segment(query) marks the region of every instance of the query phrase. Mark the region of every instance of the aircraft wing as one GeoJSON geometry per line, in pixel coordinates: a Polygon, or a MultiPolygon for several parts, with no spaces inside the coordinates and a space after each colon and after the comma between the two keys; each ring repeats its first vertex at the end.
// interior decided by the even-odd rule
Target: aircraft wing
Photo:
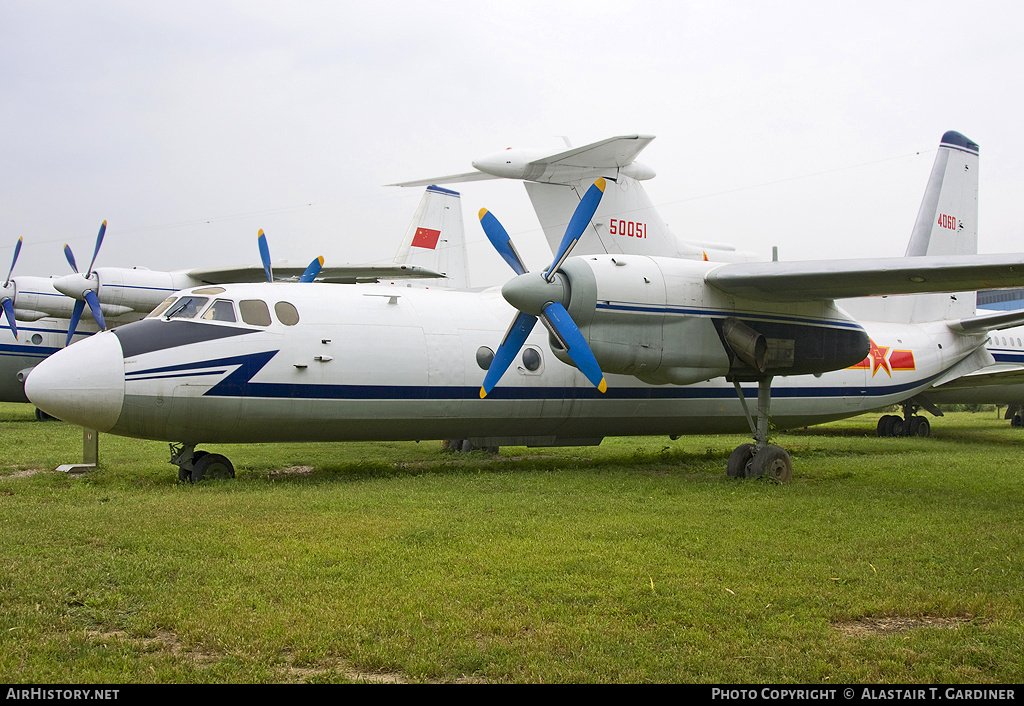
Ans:
{"type": "Polygon", "coordinates": [[[706,283],[726,293],[776,301],[824,300],[886,295],[950,292],[1020,286],[1024,285],[1024,254],[1001,255],[932,256],[843,260],[770,262],[726,264],[707,273],[706,283]]]}
{"type": "Polygon", "coordinates": [[[398,183],[390,184],[386,186],[414,187],[421,186],[428,186],[440,184],[449,184],[502,178],[497,176],[477,171],[455,175],[451,175],[398,183]]]}
{"type": "MultiPolygon", "coordinates": [[[[322,268],[315,281],[331,283],[371,283],[383,280],[425,278],[444,278],[444,274],[422,267],[407,265],[343,265],[322,268]]],[[[219,269],[198,269],[187,272],[188,276],[208,284],[225,284],[258,282],[266,280],[265,271],[261,265],[223,268],[219,269]]],[[[300,266],[275,265],[273,269],[276,280],[297,280],[307,268],[300,266]]]]}
{"type": "Polygon", "coordinates": [[[530,164],[551,165],[595,169],[615,167],[624,167],[634,162],[637,156],[655,137],[650,135],[630,135],[610,138],[531,161],[530,164]]]}
{"type": "MultiPolygon", "coordinates": [[[[551,174],[557,169],[585,170],[620,169],[633,164],[638,154],[654,139],[654,135],[628,135],[609,138],[583,146],[552,154],[538,154],[534,151],[522,162],[522,151],[498,153],[473,162],[478,171],[391,184],[387,186],[414,187],[502,178],[526,178],[530,180],[550,181],[551,174]],[[512,168],[517,174],[513,177],[503,170],[494,171],[496,163],[504,166],[506,153],[510,160],[516,161],[517,166],[512,168]],[[523,170],[520,174],[517,167],[523,170]]],[[[644,178],[651,178],[654,172],[646,169],[644,178]]]]}

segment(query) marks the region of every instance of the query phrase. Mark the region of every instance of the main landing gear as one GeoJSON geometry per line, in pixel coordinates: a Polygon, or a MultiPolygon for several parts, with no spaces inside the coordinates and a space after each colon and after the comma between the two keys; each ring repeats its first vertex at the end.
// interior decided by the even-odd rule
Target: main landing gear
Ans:
{"type": "Polygon", "coordinates": [[[727,463],[727,476],[735,478],[753,478],[766,477],[780,483],[789,482],[792,478],[792,463],[788,452],[779,446],[768,444],[770,409],[770,391],[771,377],[758,379],[757,422],[755,423],[748,409],[745,397],[738,381],[733,381],[745,415],[754,437],[754,443],[741,444],[731,453],[727,463]]]}
{"type": "Polygon", "coordinates": [[[197,451],[194,444],[170,444],[171,456],[170,463],[179,467],[178,477],[179,481],[193,483],[208,479],[230,479],[235,477],[235,472],[232,464],[225,456],[204,451],[197,451]]]}
{"type": "Polygon", "coordinates": [[[879,419],[877,426],[877,437],[904,437],[908,436],[925,437],[930,436],[930,424],[926,418],[915,414],[918,409],[917,405],[910,402],[902,403],[903,416],[893,415],[885,415],[879,419]]]}

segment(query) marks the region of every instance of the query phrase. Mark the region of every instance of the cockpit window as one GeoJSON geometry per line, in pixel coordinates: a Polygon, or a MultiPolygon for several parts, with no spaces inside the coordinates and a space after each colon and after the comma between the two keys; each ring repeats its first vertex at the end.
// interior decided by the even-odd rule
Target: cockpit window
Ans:
{"type": "Polygon", "coordinates": [[[204,312],[202,319],[212,321],[236,322],[236,318],[233,305],[230,300],[218,299],[204,312]]]}
{"type": "Polygon", "coordinates": [[[176,296],[171,296],[159,304],[146,318],[157,318],[176,300],[176,296]]]}
{"type": "Polygon", "coordinates": [[[275,312],[278,320],[283,324],[287,326],[295,326],[299,321],[299,315],[295,306],[288,302],[283,301],[275,303],[275,312]]]}
{"type": "Polygon", "coordinates": [[[244,300],[239,302],[239,308],[241,315],[243,321],[247,324],[258,326],[270,326],[271,320],[269,309],[266,303],[261,300],[244,300]]]}
{"type": "Polygon", "coordinates": [[[184,318],[189,319],[194,318],[208,301],[206,297],[183,296],[167,309],[165,315],[167,319],[176,318],[184,318]]]}

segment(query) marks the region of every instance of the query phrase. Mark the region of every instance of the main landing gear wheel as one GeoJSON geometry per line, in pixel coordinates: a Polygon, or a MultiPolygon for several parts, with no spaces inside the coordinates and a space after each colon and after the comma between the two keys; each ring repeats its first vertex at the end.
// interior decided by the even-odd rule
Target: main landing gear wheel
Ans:
{"type": "Polygon", "coordinates": [[[885,415],[879,419],[876,430],[878,437],[904,437],[908,436],[925,437],[930,437],[930,424],[924,416],[911,416],[904,418],[897,415],[885,415]]]}
{"type": "Polygon", "coordinates": [[[756,424],[747,407],[744,395],[738,381],[733,381],[740,402],[756,442],[739,445],[730,455],[727,464],[727,475],[731,478],[758,478],[765,477],[778,483],[786,483],[792,480],[792,461],[787,451],[781,447],[767,443],[770,411],[770,389],[771,377],[767,376],[758,380],[758,394],[757,419],[756,424]]]}
{"type": "Polygon", "coordinates": [[[745,443],[737,447],[730,455],[727,464],[727,476],[731,478],[743,478],[747,477],[748,469],[751,461],[754,455],[755,445],[751,443],[745,443]]]}
{"type": "Polygon", "coordinates": [[[787,451],[779,446],[767,445],[755,454],[750,462],[748,477],[755,478],[764,477],[779,483],[786,483],[792,480],[792,461],[787,451]]]}

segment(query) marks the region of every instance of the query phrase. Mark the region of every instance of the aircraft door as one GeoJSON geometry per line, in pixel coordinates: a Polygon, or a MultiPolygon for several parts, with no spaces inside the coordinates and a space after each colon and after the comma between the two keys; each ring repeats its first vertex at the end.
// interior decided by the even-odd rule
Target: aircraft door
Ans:
{"type": "Polygon", "coordinates": [[[428,386],[431,392],[428,408],[430,416],[439,417],[457,417],[461,410],[461,398],[459,392],[465,385],[465,373],[461,355],[460,338],[454,330],[450,333],[425,333],[428,368],[428,386]]]}

